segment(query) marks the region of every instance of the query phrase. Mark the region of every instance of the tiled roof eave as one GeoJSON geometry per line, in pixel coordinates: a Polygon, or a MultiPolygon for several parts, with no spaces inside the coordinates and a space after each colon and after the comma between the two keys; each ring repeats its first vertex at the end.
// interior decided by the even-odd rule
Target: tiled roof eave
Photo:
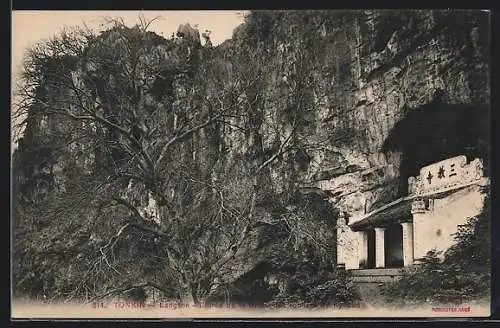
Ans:
{"type": "Polygon", "coordinates": [[[421,194],[410,195],[405,197],[400,198],[392,202],[378,208],[366,214],[359,219],[349,225],[350,229],[357,231],[367,227],[373,227],[382,225],[396,221],[403,220],[411,214],[411,202],[416,199],[429,198],[429,197],[436,198],[444,197],[459,190],[475,185],[484,186],[489,184],[489,178],[482,178],[482,179],[466,183],[461,185],[457,185],[437,191],[439,192],[433,191],[421,194]]]}
{"type": "Polygon", "coordinates": [[[412,200],[416,197],[412,196],[400,198],[371,212],[366,214],[360,219],[354,222],[349,225],[350,228],[356,231],[361,230],[366,227],[370,227],[381,226],[391,222],[397,221],[409,216],[410,216],[411,212],[411,206],[412,200]]]}

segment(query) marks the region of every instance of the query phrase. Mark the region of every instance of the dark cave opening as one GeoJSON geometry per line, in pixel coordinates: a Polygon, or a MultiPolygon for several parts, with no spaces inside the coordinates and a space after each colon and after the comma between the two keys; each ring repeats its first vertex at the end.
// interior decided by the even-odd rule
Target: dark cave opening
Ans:
{"type": "Polygon", "coordinates": [[[383,152],[401,152],[400,179],[401,179],[399,193],[400,197],[406,195],[408,186],[408,177],[418,175],[421,167],[455,156],[466,155],[468,162],[478,157],[483,159],[486,177],[490,175],[490,105],[478,104],[446,104],[438,101],[411,110],[406,117],[396,124],[383,145],[383,152]]]}

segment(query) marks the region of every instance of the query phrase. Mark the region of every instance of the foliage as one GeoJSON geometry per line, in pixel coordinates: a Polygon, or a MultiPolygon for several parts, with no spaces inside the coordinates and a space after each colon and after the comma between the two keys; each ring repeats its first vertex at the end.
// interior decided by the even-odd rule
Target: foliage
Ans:
{"type": "Polygon", "coordinates": [[[360,298],[356,287],[346,272],[320,269],[306,262],[298,265],[295,272],[284,277],[283,283],[287,286],[277,291],[271,301],[266,303],[266,306],[283,308],[290,307],[310,308],[321,307],[356,307],[360,306],[360,298]]]}
{"type": "Polygon", "coordinates": [[[289,199],[289,203],[280,214],[281,221],[272,233],[275,240],[271,249],[271,253],[266,259],[273,268],[272,272],[278,276],[281,286],[270,287],[274,293],[271,301],[267,302],[265,306],[276,307],[316,307],[327,306],[344,307],[359,306],[359,296],[357,290],[346,271],[338,271],[335,267],[334,250],[336,211],[328,201],[316,193],[306,194],[297,193],[289,199]],[[281,237],[280,242],[276,240],[281,237]]]}
{"type": "Polygon", "coordinates": [[[408,304],[418,304],[422,302],[445,303],[463,303],[489,296],[491,279],[490,232],[490,202],[487,196],[484,208],[480,215],[470,218],[466,224],[460,227],[455,236],[456,243],[445,252],[442,257],[435,251],[431,251],[426,255],[421,264],[406,271],[400,280],[385,287],[384,292],[388,302],[408,304]]]}

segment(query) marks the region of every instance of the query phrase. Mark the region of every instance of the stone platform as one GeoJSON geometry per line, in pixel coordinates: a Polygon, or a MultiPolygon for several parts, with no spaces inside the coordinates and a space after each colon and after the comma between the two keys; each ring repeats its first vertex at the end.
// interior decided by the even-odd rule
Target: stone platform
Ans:
{"type": "Polygon", "coordinates": [[[356,283],[384,283],[391,282],[395,281],[401,277],[403,268],[381,268],[379,269],[355,269],[349,270],[352,276],[353,281],[356,283]]]}

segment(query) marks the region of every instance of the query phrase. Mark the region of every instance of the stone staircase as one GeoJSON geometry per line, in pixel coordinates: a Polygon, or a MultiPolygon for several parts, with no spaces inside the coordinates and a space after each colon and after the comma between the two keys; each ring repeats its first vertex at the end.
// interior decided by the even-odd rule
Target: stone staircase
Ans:
{"type": "Polygon", "coordinates": [[[402,268],[384,268],[380,269],[357,269],[349,270],[353,281],[357,287],[362,300],[365,304],[373,306],[380,306],[386,304],[385,298],[382,292],[382,288],[385,284],[396,281],[398,279],[402,276],[402,268]]]}
{"type": "Polygon", "coordinates": [[[369,283],[373,284],[393,282],[400,278],[402,275],[402,268],[383,268],[379,269],[358,269],[348,270],[351,274],[352,278],[355,283],[369,283]]]}

